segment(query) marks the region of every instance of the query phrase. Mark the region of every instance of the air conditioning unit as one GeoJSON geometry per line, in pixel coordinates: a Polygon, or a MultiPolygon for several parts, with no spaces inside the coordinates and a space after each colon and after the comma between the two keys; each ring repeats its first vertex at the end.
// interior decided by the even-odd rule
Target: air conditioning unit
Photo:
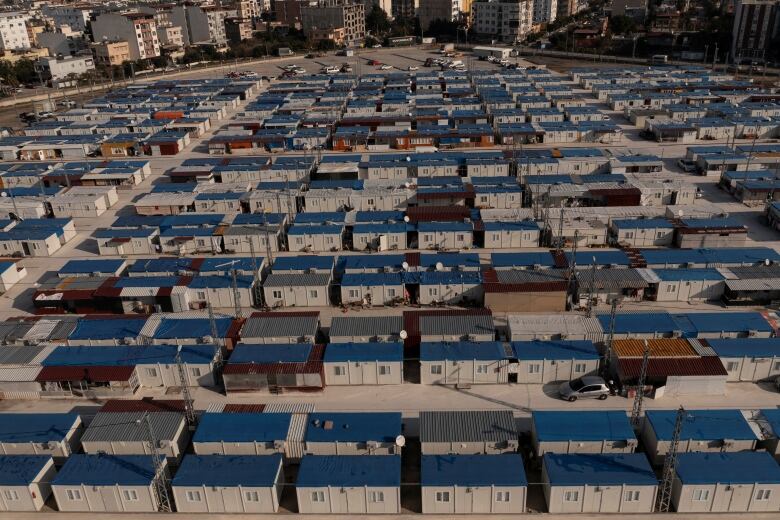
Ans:
{"type": "Polygon", "coordinates": [[[200,343],[203,344],[210,344],[214,343],[214,339],[212,336],[208,335],[207,335],[200,338],[200,343]]]}
{"type": "Polygon", "coordinates": [[[367,448],[371,449],[375,449],[379,448],[379,442],[377,441],[367,441],[366,446],[367,444],[367,448]]]}
{"type": "Polygon", "coordinates": [[[125,337],[121,340],[120,341],[121,344],[127,345],[131,345],[135,343],[135,338],[131,337],[127,336],[129,337],[125,337]]]}
{"type": "Polygon", "coordinates": [[[286,445],[286,441],[282,440],[278,440],[274,441],[273,445],[275,449],[285,449],[286,445]]]}
{"type": "Polygon", "coordinates": [[[759,333],[755,330],[749,330],[747,334],[748,334],[748,337],[753,337],[757,336],[757,333],[759,333]]]}

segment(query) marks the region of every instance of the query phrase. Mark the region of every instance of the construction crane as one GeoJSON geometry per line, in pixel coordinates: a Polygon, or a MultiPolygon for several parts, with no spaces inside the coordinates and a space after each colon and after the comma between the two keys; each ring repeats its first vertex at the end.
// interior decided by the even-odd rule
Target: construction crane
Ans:
{"type": "Polygon", "coordinates": [[[648,342],[644,339],[644,350],[638,383],[632,409],[631,420],[632,425],[636,427],[640,424],[644,395],[644,388],[646,380],[649,362],[650,351],[648,342]]]}
{"type": "Polygon", "coordinates": [[[672,495],[672,491],[678,457],[678,449],[684,420],[686,413],[684,408],[680,406],[677,411],[672,436],[664,462],[661,478],[661,484],[658,496],[657,511],[665,513],[670,511],[672,495]]]}
{"type": "Polygon", "coordinates": [[[194,407],[194,401],[190,392],[189,387],[188,380],[183,360],[181,355],[182,349],[182,345],[178,345],[175,360],[177,367],[183,400],[184,400],[185,416],[188,426],[193,430],[197,424],[197,418],[194,407]]]}
{"type": "Polygon", "coordinates": [[[152,482],[153,486],[153,492],[155,496],[159,512],[172,512],[172,505],[168,489],[168,477],[165,456],[159,452],[159,442],[156,437],[154,429],[152,426],[149,412],[145,411],[142,416],[137,422],[138,426],[144,428],[149,446],[153,464],[154,474],[152,482]]]}

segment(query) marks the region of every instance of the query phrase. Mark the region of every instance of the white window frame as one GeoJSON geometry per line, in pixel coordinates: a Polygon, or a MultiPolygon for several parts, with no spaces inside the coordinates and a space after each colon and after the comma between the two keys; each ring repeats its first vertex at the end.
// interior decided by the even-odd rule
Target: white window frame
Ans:
{"type": "Polygon", "coordinates": [[[435,495],[435,501],[438,503],[449,503],[450,501],[450,492],[448,491],[437,491],[435,495]]]}
{"type": "Polygon", "coordinates": [[[588,366],[584,363],[575,363],[574,368],[574,372],[579,374],[580,373],[585,373],[588,366]]]}
{"type": "Polygon", "coordinates": [[[135,502],[139,500],[139,498],[136,490],[132,489],[124,489],[123,492],[123,496],[124,500],[128,501],[132,501],[135,502]]]}
{"type": "Polygon", "coordinates": [[[384,503],[385,499],[383,491],[371,491],[369,494],[369,502],[372,503],[384,503]]]}
{"type": "Polygon", "coordinates": [[[487,374],[488,372],[488,365],[484,364],[479,364],[481,365],[477,365],[476,372],[478,374],[487,374]]]}
{"type": "Polygon", "coordinates": [[[282,291],[280,290],[272,290],[272,297],[276,299],[281,299],[283,295],[282,291]]]}
{"type": "Polygon", "coordinates": [[[708,501],[710,492],[709,489],[694,489],[692,495],[692,500],[694,501],[701,502],[708,501]]]}
{"type": "Polygon", "coordinates": [[[6,501],[17,501],[20,499],[18,494],[16,490],[12,489],[6,489],[3,494],[6,501]]]}
{"type": "Polygon", "coordinates": [[[389,365],[379,365],[378,368],[378,374],[381,376],[386,376],[391,375],[391,366],[389,365]]]}
{"type": "Polygon", "coordinates": [[[149,377],[158,377],[158,373],[156,368],[151,367],[148,367],[144,370],[146,370],[146,375],[149,377]]]}
{"type": "Polygon", "coordinates": [[[575,490],[569,490],[564,492],[563,497],[563,501],[566,502],[579,502],[579,491],[575,490]]]}
{"type": "Polygon", "coordinates": [[[640,498],[640,491],[638,490],[627,490],[626,492],[625,490],[624,501],[627,502],[638,502],[640,498]]]}
{"type": "Polygon", "coordinates": [[[80,489],[68,489],[65,491],[67,499],[71,501],[78,501],[82,500],[82,496],[81,491],[80,489]]]}
{"type": "Polygon", "coordinates": [[[317,491],[312,491],[311,494],[311,501],[314,503],[324,503],[325,501],[325,495],[324,491],[319,490],[317,491]]]}
{"type": "Polygon", "coordinates": [[[769,489],[758,489],[756,493],[756,501],[767,501],[770,499],[771,495],[771,490],[769,489]]]}
{"type": "Polygon", "coordinates": [[[430,370],[431,374],[434,375],[440,375],[443,373],[443,369],[442,365],[431,365],[430,370]]]}
{"type": "Polygon", "coordinates": [[[186,500],[189,502],[201,502],[202,500],[201,494],[199,490],[187,490],[186,493],[186,500]]]}
{"type": "Polygon", "coordinates": [[[541,372],[541,364],[537,363],[533,363],[535,364],[529,364],[528,367],[528,373],[531,374],[537,374],[541,372]]]}
{"type": "Polygon", "coordinates": [[[246,490],[244,493],[244,497],[246,502],[258,502],[260,501],[259,497],[259,493],[256,491],[250,490],[246,490]]]}
{"type": "Polygon", "coordinates": [[[309,297],[312,298],[318,298],[319,295],[318,290],[312,290],[309,290],[309,297]]]}
{"type": "Polygon", "coordinates": [[[726,370],[729,372],[735,371],[740,368],[738,367],[740,366],[739,362],[733,361],[728,361],[727,364],[726,370]]]}
{"type": "Polygon", "coordinates": [[[344,366],[337,365],[333,367],[333,372],[334,376],[343,376],[346,374],[346,370],[344,366]]]}
{"type": "Polygon", "coordinates": [[[511,495],[510,491],[497,491],[495,497],[495,501],[498,502],[508,503],[510,500],[511,495]]]}

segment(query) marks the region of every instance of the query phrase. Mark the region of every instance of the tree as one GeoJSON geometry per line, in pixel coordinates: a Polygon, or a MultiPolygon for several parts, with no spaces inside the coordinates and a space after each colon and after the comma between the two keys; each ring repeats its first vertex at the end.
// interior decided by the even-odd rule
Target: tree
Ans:
{"type": "Polygon", "coordinates": [[[388,32],[391,28],[391,24],[385,11],[375,3],[369,12],[366,16],[366,29],[372,31],[376,34],[380,34],[388,32]]]}
{"type": "Polygon", "coordinates": [[[455,39],[458,28],[458,22],[441,19],[436,19],[431,21],[425,34],[431,36],[441,39],[441,38],[448,39],[455,39]]]}

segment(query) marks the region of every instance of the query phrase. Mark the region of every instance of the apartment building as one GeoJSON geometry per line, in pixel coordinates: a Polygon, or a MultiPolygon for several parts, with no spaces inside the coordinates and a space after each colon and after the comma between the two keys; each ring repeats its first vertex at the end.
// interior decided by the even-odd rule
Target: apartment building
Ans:
{"type": "Polygon", "coordinates": [[[365,37],[365,6],[361,3],[354,3],[347,0],[324,0],[313,6],[301,6],[301,21],[304,31],[308,34],[313,29],[329,29],[344,28],[345,42],[350,45],[362,42],[365,37]]]}
{"type": "Polygon", "coordinates": [[[558,0],[533,0],[533,24],[553,23],[556,19],[558,14],[558,0]]]}
{"type": "Polygon", "coordinates": [[[30,16],[17,12],[0,13],[0,49],[7,50],[12,50],[29,49],[31,46],[26,23],[30,16]]]}
{"type": "Polygon", "coordinates": [[[393,17],[414,17],[416,14],[419,7],[419,0],[391,0],[391,6],[393,17]]]}
{"type": "Polygon", "coordinates": [[[45,17],[50,18],[54,23],[56,28],[60,29],[65,26],[69,27],[71,31],[80,33],[84,32],[91,15],[95,11],[91,6],[79,5],[75,6],[63,5],[43,5],[41,9],[41,14],[45,17]]]}
{"type": "Polygon", "coordinates": [[[128,42],[124,40],[111,41],[107,40],[99,43],[93,44],[92,48],[94,60],[96,65],[111,66],[117,66],[130,59],[129,56],[130,51],[128,42]]]}
{"type": "Polygon", "coordinates": [[[225,28],[227,40],[231,43],[239,43],[252,37],[253,29],[253,24],[251,19],[235,18],[227,18],[225,21],[225,28]]]}
{"type": "Polygon", "coordinates": [[[38,63],[43,80],[51,81],[53,87],[59,87],[61,83],[72,81],[73,78],[95,68],[93,56],[88,55],[86,56],[44,57],[39,58],[38,63]]]}
{"type": "Polygon", "coordinates": [[[734,22],[732,32],[731,57],[732,61],[741,61],[741,59],[758,58],[763,58],[780,32],[780,3],[776,0],[737,0],[734,11],[734,22]]]}
{"type": "Polygon", "coordinates": [[[182,27],[176,25],[160,26],[158,25],[157,29],[158,39],[161,46],[166,47],[183,47],[184,43],[182,27]]]}
{"type": "Polygon", "coordinates": [[[129,60],[147,59],[160,56],[160,47],[155,20],[152,15],[138,12],[121,14],[108,13],[99,15],[92,23],[92,30],[95,41],[110,40],[115,40],[119,39],[127,41],[129,46],[129,60]]]}
{"type": "Polygon", "coordinates": [[[456,20],[460,12],[460,0],[420,0],[419,6],[417,12],[423,31],[427,30],[433,20],[440,20],[451,21],[456,20]]]}
{"type": "Polygon", "coordinates": [[[185,45],[201,43],[211,43],[224,46],[228,41],[225,29],[225,19],[230,18],[236,18],[237,9],[227,9],[215,6],[201,6],[186,3],[172,7],[170,17],[172,24],[182,27],[182,36],[185,45]]]}
{"type": "Polygon", "coordinates": [[[532,30],[533,14],[533,0],[480,0],[471,3],[471,9],[472,27],[474,32],[482,36],[488,36],[506,43],[513,43],[521,40],[532,30]]]}

